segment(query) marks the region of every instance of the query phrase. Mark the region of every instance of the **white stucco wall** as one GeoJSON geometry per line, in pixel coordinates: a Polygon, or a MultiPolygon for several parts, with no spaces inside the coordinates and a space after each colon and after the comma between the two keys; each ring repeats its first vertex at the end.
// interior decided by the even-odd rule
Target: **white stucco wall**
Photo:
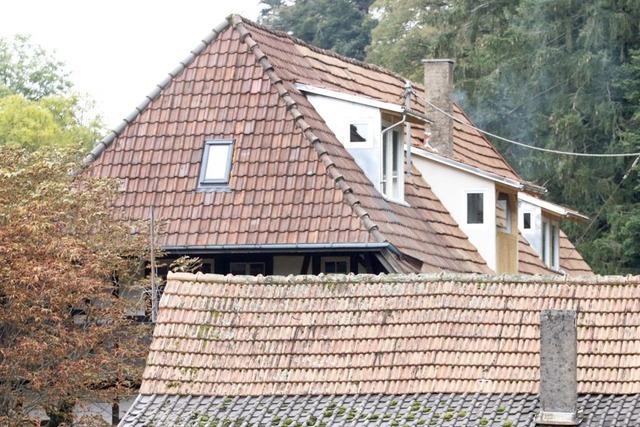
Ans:
{"type": "Polygon", "coordinates": [[[339,140],[347,149],[377,189],[380,183],[381,165],[381,114],[378,108],[319,95],[307,94],[308,99],[339,140]],[[355,143],[350,143],[350,137],[349,127],[350,123],[367,123],[368,131],[367,142],[355,143]]]}
{"type": "Polygon", "coordinates": [[[525,201],[519,199],[518,204],[518,229],[538,254],[542,255],[542,212],[541,208],[525,201]],[[527,230],[524,227],[524,213],[531,213],[531,228],[527,230]]]}
{"type": "Polygon", "coordinates": [[[413,162],[437,196],[448,210],[452,216],[487,263],[489,267],[495,270],[496,266],[496,232],[495,209],[496,202],[495,197],[496,192],[494,182],[489,180],[437,162],[414,155],[413,162]],[[467,224],[467,196],[468,192],[483,192],[484,224],[467,224]]]}

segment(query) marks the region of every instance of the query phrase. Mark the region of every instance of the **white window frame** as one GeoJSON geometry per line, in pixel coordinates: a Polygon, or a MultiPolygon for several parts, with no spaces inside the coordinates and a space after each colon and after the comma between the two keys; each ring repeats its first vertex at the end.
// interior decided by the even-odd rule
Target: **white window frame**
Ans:
{"type": "Polygon", "coordinates": [[[244,273],[241,275],[252,275],[250,272],[250,265],[253,264],[258,264],[262,265],[262,273],[257,273],[259,274],[266,275],[266,263],[262,261],[233,261],[229,263],[229,273],[231,274],[232,269],[234,264],[237,265],[243,265],[244,267],[244,273]]]}
{"type": "Polygon", "coordinates": [[[201,163],[199,179],[199,186],[203,188],[212,187],[228,186],[232,165],[234,142],[234,140],[224,139],[216,140],[206,140],[204,144],[203,153],[201,163]],[[206,171],[208,163],[210,150],[211,146],[217,146],[222,145],[228,146],[225,174],[224,172],[225,179],[206,179],[206,171]]]}
{"type": "Polygon", "coordinates": [[[326,274],[349,274],[350,270],[350,257],[346,256],[335,256],[331,257],[322,257],[321,260],[321,272],[325,273],[326,274]],[[344,273],[326,273],[327,269],[326,268],[326,264],[332,262],[336,262],[334,263],[342,262],[346,262],[346,267],[347,265],[346,272],[344,273]]]}
{"type": "Polygon", "coordinates": [[[526,230],[530,230],[533,228],[532,225],[532,217],[533,217],[531,212],[523,212],[523,229],[526,230]],[[529,225],[527,228],[525,219],[528,214],[529,218],[529,225]]]}
{"type": "Polygon", "coordinates": [[[541,229],[542,237],[541,241],[542,249],[541,257],[545,265],[550,268],[555,270],[559,270],[559,251],[560,247],[559,242],[559,223],[543,216],[541,229]]]}
{"type": "Polygon", "coordinates": [[[355,119],[347,121],[347,128],[345,142],[345,146],[348,148],[371,148],[373,145],[373,132],[371,120],[363,119],[355,119]],[[351,141],[351,133],[350,129],[351,125],[357,126],[362,125],[366,126],[366,135],[363,135],[366,141],[354,142],[351,141]]]}
{"type": "Polygon", "coordinates": [[[404,135],[402,131],[396,128],[388,131],[383,134],[381,140],[380,175],[380,191],[387,199],[398,202],[404,203],[404,157],[405,153],[404,146],[404,135]],[[393,136],[397,134],[396,163],[396,171],[394,176],[393,169],[393,161],[387,162],[385,171],[385,159],[393,159],[393,136]],[[388,186],[389,182],[393,185],[388,186]]]}
{"type": "Polygon", "coordinates": [[[464,211],[465,225],[469,227],[484,227],[487,223],[487,190],[477,190],[471,189],[464,192],[464,202],[463,200],[464,211]],[[468,207],[469,197],[470,194],[482,194],[482,222],[478,223],[469,223],[468,207]]]}
{"type": "Polygon", "coordinates": [[[512,234],[513,211],[510,204],[511,200],[510,195],[504,192],[498,191],[496,197],[496,227],[497,231],[507,234],[512,234]],[[506,227],[502,228],[497,225],[497,221],[498,213],[497,214],[498,207],[498,203],[502,203],[500,202],[505,202],[505,210],[504,208],[505,216],[505,226],[506,227]],[[506,199],[500,199],[501,194],[506,195],[506,199]]]}

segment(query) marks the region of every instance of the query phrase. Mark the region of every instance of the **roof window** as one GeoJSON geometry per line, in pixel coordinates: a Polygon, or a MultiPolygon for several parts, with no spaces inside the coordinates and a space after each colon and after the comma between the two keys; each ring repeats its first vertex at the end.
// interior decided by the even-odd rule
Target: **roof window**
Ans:
{"type": "Polygon", "coordinates": [[[201,187],[218,186],[224,186],[228,185],[232,161],[233,145],[233,140],[209,140],[205,142],[201,166],[199,183],[201,187]]]}

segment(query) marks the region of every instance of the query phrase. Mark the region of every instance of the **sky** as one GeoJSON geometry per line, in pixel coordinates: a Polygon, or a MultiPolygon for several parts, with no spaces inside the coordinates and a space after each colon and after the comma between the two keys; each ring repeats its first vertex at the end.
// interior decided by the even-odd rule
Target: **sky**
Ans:
{"type": "Polygon", "coordinates": [[[32,41],[44,47],[65,63],[76,91],[94,100],[96,113],[100,114],[106,127],[113,128],[141,102],[144,98],[211,30],[231,13],[238,13],[250,19],[257,19],[260,0],[235,0],[231,1],[211,0],[32,0],[9,1],[4,0],[0,17],[0,37],[10,37],[16,33],[32,35],[32,41]]]}

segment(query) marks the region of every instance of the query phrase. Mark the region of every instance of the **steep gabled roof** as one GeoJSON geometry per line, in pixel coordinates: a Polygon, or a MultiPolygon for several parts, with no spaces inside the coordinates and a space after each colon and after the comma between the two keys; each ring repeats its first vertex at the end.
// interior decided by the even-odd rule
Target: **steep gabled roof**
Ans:
{"type": "Polygon", "coordinates": [[[308,72],[305,58],[290,54],[298,49],[291,38],[273,33],[234,16],[227,27],[219,26],[214,36],[203,43],[181,67],[149,97],[148,102],[127,119],[127,125],[109,137],[87,159],[92,174],[122,179],[124,195],[118,204],[133,217],[145,217],[150,206],[155,206],[157,217],[168,221],[163,246],[176,247],[287,244],[388,243],[407,256],[421,261],[423,271],[490,272],[489,268],[417,172],[407,179],[406,190],[411,206],[390,202],[382,197],[305,97],[295,86],[294,76],[308,72]],[[203,141],[209,138],[230,138],[235,140],[233,164],[228,192],[196,191],[203,141]]]}

